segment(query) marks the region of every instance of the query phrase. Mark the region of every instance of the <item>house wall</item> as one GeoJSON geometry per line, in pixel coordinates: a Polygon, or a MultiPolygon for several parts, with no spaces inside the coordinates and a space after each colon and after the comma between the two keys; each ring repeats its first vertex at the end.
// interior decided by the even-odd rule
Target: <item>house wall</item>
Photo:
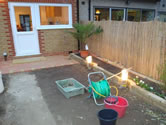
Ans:
{"type": "Polygon", "coordinates": [[[39,39],[40,43],[41,52],[45,54],[60,54],[64,52],[72,51],[77,49],[78,45],[77,44],[77,40],[76,40],[68,33],[65,32],[73,30],[71,29],[58,29],[56,30],[41,30],[39,31],[40,41],[39,39]]]}
{"type": "Polygon", "coordinates": [[[13,41],[11,29],[10,20],[8,8],[8,5],[6,1],[2,0],[0,0],[0,58],[4,57],[3,56],[3,53],[6,52],[7,52],[9,56],[14,56],[15,54],[13,41]]]}
{"type": "MultiPolygon", "coordinates": [[[[138,0],[138,2],[136,1],[132,1],[127,5],[125,2],[125,0],[91,0],[91,20],[93,20],[94,8],[95,7],[115,7],[130,8],[135,8],[150,9],[155,9],[156,11],[157,12],[159,10],[166,11],[166,7],[161,7],[161,1],[160,3],[154,2],[143,2],[138,0]]],[[[88,8],[89,7],[88,4],[89,0],[80,0],[79,5],[81,11],[79,13],[80,17],[80,21],[84,21],[88,20],[89,11],[88,8]],[[85,3],[83,6],[82,2],[86,2],[85,3]]],[[[164,0],[162,0],[163,4],[164,2],[166,3],[164,0]]],[[[157,17],[157,13],[156,14],[157,17]]]]}
{"type": "Polygon", "coordinates": [[[88,1],[90,0],[79,0],[79,17],[80,21],[86,21],[90,18],[88,16],[89,14],[89,9],[88,11],[89,5],[88,1]],[[81,3],[84,2],[84,5],[81,3]]]}
{"type": "MultiPolygon", "coordinates": [[[[77,21],[77,13],[76,0],[0,0],[0,60],[4,59],[3,58],[3,52],[7,52],[9,56],[9,58],[11,58],[15,56],[14,42],[13,39],[9,13],[8,2],[28,2],[50,3],[68,3],[72,4],[72,13],[73,23],[76,23],[77,21]]],[[[41,54],[48,54],[55,53],[53,54],[60,53],[75,50],[77,50],[77,42],[70,37],[72,36],[66,35],[65,30],[65,29],[57,31],[59,30],[56,29],[54,30],[38,30],[39,42],[40,50],[41,54]],[[61,37],[57,37],[60,35],[61,35],[61,37]],[[71,42],[68,42],[69,41],[71,42]]]]}
{"type": "Polygon", "coordinates": [[[166,12],[166,0],[161,0],[161,1],[157,3],[157,11],[162,12],[166,12]]]}

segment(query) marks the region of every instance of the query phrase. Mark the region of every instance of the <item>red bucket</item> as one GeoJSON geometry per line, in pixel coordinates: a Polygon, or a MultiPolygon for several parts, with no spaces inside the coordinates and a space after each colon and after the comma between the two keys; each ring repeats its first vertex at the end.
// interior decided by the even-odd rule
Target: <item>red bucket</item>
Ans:
{"type": "Polygon", "coordinates": [[[112,100],[116,100],[115,97],[110,97],[112,96],[109,97],[104,100],[106,110],[107,109],[112,109],[118,112],[118,117],[121,118],[125,115],[126,110],[128,106],[128,102],[125,98],[118,96],[117,98],[117,102],[112,103],[112,100]]]}

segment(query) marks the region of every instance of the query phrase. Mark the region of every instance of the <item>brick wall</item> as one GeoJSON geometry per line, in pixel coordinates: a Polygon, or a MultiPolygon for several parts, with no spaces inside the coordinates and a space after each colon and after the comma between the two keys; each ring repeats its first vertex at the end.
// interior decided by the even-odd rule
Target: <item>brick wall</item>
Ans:
{"type": "Polygon", "coordinates": [[[43,42],[39,44],[41,45],[40,50],[41,48],[41,52],[46,53],[58,53],[70,51],[77,50],[77,41],[69,34],[65,32],[68,30],[72,30],[70,29],[59,29],[55,30],[45,30],[39,31],[41,35],[40,43],[41,41],[43,42]]]}
{"type": "MultiPolygon", "coordinates": [[[[2,54],[4,53],[2,52],[7,52],[11,58],[12,57],[15,56],[14,44],[13,39],[11,28],[9,12],[8,6],[8,2],[31,2],[50,3],[68,3],[72,4],[72,11],[73,23],[76,23],[77,19],[77,13],[76,0],[0,0],[0,61],[3,57],[2,54]]],[[[75,40],[69,44],[69,42],[65,42],[65,40],[72,40],[71,36],[67,35],[64,32],[64,30],[39,30],[38,33],[39,38],[40,48],[41,53],[55,53],[64,51],[76,50],[77,48],[77,44],[75,40]],[[58,36],[59,33],[61,35],[61,39],[59,36],[58,40],[56,36],[58,36]],[[52,36],[53,34],[54,36],[54,37],[52,36]],[[58,44],[59,46],[59,47],[57,46],[58,44]],[[54,45],[51,45],[52,44],[54,45]],[[63,45],[65,46],[62,46],[63,45]]]]}
{"type": "Polygon", "coordinates": [[[11,57],[15,55],[14,46],[12,35],[10,21],[9,13],[8,9],[8,5],[6,1],[4,0],[0,0],[0,59],[4,58],[3,57],[3,53],[6,52],[8,53],[9,57],[11,57]]]}

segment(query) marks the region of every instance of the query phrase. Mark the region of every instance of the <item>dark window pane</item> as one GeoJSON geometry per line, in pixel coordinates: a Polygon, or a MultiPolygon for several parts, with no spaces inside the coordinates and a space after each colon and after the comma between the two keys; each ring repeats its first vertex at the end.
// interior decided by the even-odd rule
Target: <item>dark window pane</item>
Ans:
{"type": "Polygon", "coordinates": [[[127,17],[128,21],[134,21],[139,22],[141,19],[141,11],[138,9],[128,9],[128,19],[127,17]]]}
{"type": "Polygon", "coordinates": [[[155,11],[151,10],[142,10],[142,21],[150,21],[154,20],[155,11]]]}
{"type": "Polygon", "coordinates": [[[109,8],[95,8],[95,21],[109,20],[109,8]]]}
{"type": "Polygon", "coordinates": [[[124,9],[112,9],[112,17],[111,18],[112,20],[123,21],[124,15],[124,9]]]}
{"type": "Polygon", "coordinates": [[[166,12],[159,12],[159,21],[166,22],[166,12]]]}

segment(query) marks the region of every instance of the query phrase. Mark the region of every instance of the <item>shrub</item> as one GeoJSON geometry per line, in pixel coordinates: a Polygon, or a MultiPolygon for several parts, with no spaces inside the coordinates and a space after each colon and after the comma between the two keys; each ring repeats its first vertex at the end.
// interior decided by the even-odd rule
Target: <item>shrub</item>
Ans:
{"type": "Polygon", "coordinates": [[[74,31],[70,31],[67,33],[69,33],[77,40],[82,43],[85,43],[86,45],[86,40],[90,37],[92,36],[100,33],[104,31],[103,30],[100,26],[95,26],[95,24],[91,22],[92,23],[85,24],[77,23],[73,25],[74,29],[74,31]]]}

